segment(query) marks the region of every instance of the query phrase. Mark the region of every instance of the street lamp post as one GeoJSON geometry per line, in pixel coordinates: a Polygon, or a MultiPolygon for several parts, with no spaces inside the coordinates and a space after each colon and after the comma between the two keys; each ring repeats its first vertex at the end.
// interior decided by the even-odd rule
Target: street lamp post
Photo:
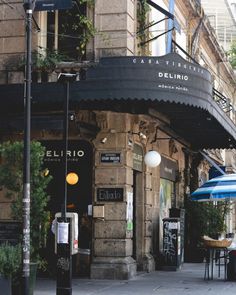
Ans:
{"type": "MultiPolygon", "coordinates": [[[[30,266],[30,188],[30,158],[31,116],[31,101],[32,57],[32,19],[34,11],[71,9],[72,5],[72,0],[63,0],[59,1],[55,0],[24,0],[23,6],[25,11],[26,17],[26,57],[25,80],[24,107],[24,146],[23,169],[23,229],[22,234],[23,238],[22,245],[22,295],[29,295],[29,288],[30,266]]],[[[66,213],[66,206],[63,212],[66,213]]],[[[68,294],[66,293],[60,293],[63,294],[68,294]]]]}
{"type": "Polygon", "coordinates": [[[31,49],[32,33],[32,15],[34,10],[35,2],[34,0],[29,0],[24,2],[24,7],[26,15],[26,38],[27,42],[26,55],[25,85],[24,112],[24,149],[23,172],[23,230],[22,253],[22,287],[23,295],[29,295],[29,287],[30,265],[30,144],[31,122],[31,55],[32,47],[31,49]]]}
{"type": "Polygon", "coordinates": [[[72,295],[72,259],[70,233],[70,219],[67,219],[67,170],[67,162],[68,140],[68,130],[69,108],[70,82],[75,81],[77,74],[64,73],[60,73],[58,77],[58,82],[64,83],[66,96],[64,103],[64,109],[63,132],[63,148],[64,178],[64,192],[62,201],[61,206],[61,218],[57,218],[58,226],[58,230],[57,237],[64,235],[64,240],[60,238],[57,241],[57,280],[56,295],[72,295]]]}

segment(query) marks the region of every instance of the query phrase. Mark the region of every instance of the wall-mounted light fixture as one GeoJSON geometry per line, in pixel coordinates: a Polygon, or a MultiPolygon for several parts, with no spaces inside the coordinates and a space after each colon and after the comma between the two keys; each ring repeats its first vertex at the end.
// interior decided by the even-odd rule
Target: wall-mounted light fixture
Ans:
{"type": "Polygon", "coordinates": [[[107,137],[102,138],[100,141],[103,145],[104,144],[107,142],[107,137]]]}
{"type": "MultiPolygon", "coordinates": [[[[147,166],[153,168],[159,166],[161,162],[161,155],[156,151],[152,150],[148,152],[147,152],[145,156],[144,157],[144,161],[147,166]]],[[[174,153],[178,152],[178,150],[175,144],[174,139],[175,138],[169,137],[163,137],[157,138],[156,136],[155,141],[162,140],[169,140],[169,148],[171,156],[174,153]]],[[[153,143],[153,142],[154,141],[150,142],[153,143]]]]}
{"type": "Polygon", "coordinates": [[[144,139],[142,140],[147,139],[147,137],[144,133],[140,132],[135,132],[129,131],[128,133],[133,135],[137,135],[141,138],[139,139],[144,139]]]}
{"type": "Polygon", "coordinates": [[[138,134],[141,140],[142,139],[147,139],[147,137],[144,133],[140,132],[138,133],[140,134],[138,134]]]}
{"type": "Polygon", "coordinates": [[[144,161],[147,166],[153,168],[158,166],[161,162],[161,155],[156,151],[152,150],[148,152],[147,152],[144,157],[144,161]]]}

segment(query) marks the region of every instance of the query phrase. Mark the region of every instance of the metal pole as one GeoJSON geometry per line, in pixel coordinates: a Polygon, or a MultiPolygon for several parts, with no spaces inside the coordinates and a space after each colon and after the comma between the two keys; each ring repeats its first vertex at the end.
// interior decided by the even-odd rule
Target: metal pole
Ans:
{"type": "Polygon", "coordinates": [[[29,1],[24,3],[24,7],[26,15],[26,37],[27,43],[25,81],[25,87],[24,112],[24,148],[23,171],[23,230],[22,253],[22,287],[23,295],[29,295],[29,287],[30,265],[30,145],[31,123],[31,55],[32,47],[31,49],[32,33],[32,16],[34,8],[34,1],[29,1]]]}
{"type": "MultiPolygon", "coordinates": [[[[72,258],[70,250],[70,225],[69,223],[68,243],[57,243],[57,272],[56,295],[72,295],[72,258]]],[[[64,191],[61,209],[62,210],[61,215],[62,219],[58,219],[59,224],[62,223],[68,223],[71,221],[66,219],[67,207],[67,183],[66,179],[67,173],[67,162],[68,140],[68,118],[70,83],[69,79],[65,79],[65,86],[66,98],[64,102],[64,111],[63,134],[63,143],[64,149],[63,153],[64,173],[64,191]]]]}
{"type": "Polygon", "coordinates": [[[64,151],[63,153],[64,163],[64,203],[63,208],[62,217],[64,220],[65,223],[66,221],[67,203],[67,183],[66,179],[67,173],[67,160],[68,142],[68,116],[69,102],[69,98],[70,84],[69,80],[67,80],[65,85],[66,99],[64,103],[64,113],[63,132],[64,151]]]}

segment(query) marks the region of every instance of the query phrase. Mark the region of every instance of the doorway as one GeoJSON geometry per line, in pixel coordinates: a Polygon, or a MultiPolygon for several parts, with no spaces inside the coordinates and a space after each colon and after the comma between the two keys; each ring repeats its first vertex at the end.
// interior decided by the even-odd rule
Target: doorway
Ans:
{"type": "MultiPolygon", "coordinates": [[[[78,213],[79,219],[79,246],[81,254],[72,255],[72,271],[74,276],[88,276],[90,268],[90,252],[92,240],[92,218],[91,214],[92,196],[92,182],[93,160],[93,149],[90,143],[84,140],[68,140],[68,153],[67,157],[68,165],[67,172],[70,173],[72,172],[77,174],[78,178],[78,182],[74,185],[67,184],[67,212],[73,212],[78,213]],[[79,261],[83,259],[83,264],[79,261]]],[[[49,205],[49,209],[51,217],[51,223],[54,218],[56,213],[61,211],[61,204],[63,203],[64,181],[63,147],[63,142],[58,140],[53,141],[41,141],[42,145],[46,148],[44,160],[44,165],[49,171],[53,178],[48,187],[48,193],[50,197],[49,205]]],[[[55,239],[53,233],[49,230],[45,254],[48,265],[49,272],[55,273],[56,266],[56,256],[54,253],[54,247],[55,239]]]]}

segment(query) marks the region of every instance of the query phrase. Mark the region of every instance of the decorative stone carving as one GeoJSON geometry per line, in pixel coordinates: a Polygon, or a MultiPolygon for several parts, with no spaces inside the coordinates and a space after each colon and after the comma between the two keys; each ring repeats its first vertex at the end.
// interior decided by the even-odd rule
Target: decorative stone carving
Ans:
{"type": "Polygon", "coordinates": [[[175,143],[174,139],[170,139],[169,142],[169,153],[172,158],[173,154],[177,153],[178,151],[177,147],[175,143]]]}
{"type": "Polygon", "coordinates": [[[98,127],[102,129],[108,129],[108,125],[107,114],[103,113],[96,113],[96,119],[98,127]]]}

